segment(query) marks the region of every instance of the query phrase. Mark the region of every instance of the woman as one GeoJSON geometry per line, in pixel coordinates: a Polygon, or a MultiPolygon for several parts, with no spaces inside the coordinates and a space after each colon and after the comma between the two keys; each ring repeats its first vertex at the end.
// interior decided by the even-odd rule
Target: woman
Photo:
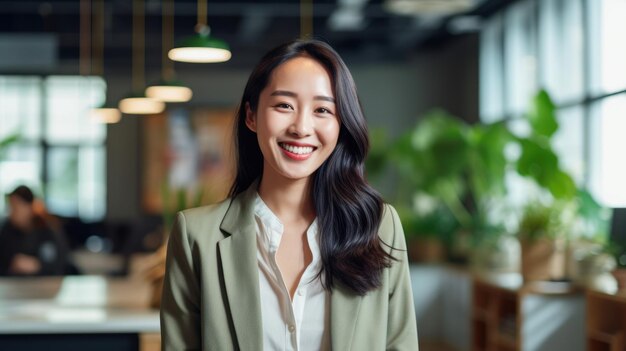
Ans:
{"type": "Polygon", "coordinates": [[[326,43],[310,40],[288,43],[270,51],[257,66],[249,78],[240,104],[235,127],[237,150],[237,174],[228,199],[220,204],[180,212],[169,243],[161,311],[163,350],[417,350],[417,333],[403,232],[397,215],[363,179],[363,164],[368,148],[367,129],[351,75],[338,54],[326,43]]]}

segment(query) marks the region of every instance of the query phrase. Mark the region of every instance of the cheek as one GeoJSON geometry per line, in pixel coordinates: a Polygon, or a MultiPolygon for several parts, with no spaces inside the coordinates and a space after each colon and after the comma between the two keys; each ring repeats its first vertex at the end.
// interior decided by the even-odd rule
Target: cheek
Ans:
{"type": "Polygon", "coordinates": [[[257,117],[257,132],[259,136],[263,138],[274,137],[280,134],[286,127],[281,124],[285,122],[282,122],[280,116],[276,116],[270,113],[257,117]]]}
{"type": "Polygon", "coordinates": [[[329,123],[322,125],[320,129],[320,137],[323,138],[323,142],[330,145],[335,145],[338,139],[340,128],[339,122],[335,120],[329,123]]]}

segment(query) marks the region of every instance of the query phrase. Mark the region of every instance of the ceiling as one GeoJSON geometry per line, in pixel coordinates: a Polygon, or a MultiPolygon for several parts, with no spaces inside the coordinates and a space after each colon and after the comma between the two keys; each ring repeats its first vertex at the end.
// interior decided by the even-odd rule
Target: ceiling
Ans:
{"type": "MultiPolygon", "coordinates": [[[[462,32],[476,30],[477,21],[470,21],[458,28],[451,27],[454,16],[415,15],[411,16],[393,14],[386,10],[382,0],[314,0],[313,27],[314,36],[329,42],[343,55],[353,60],[363,60],[398,59],[411,54],[418,48],[433,42],[433,37],[438,41],[462,32]]],[[[213,35],[227,41],[231,47],[233,59],[223,65],[234,66],[249,65],[257,60],[267,49],[299,36],[300,26],[300,2],[296,0],[222,0],[208,2],[208,23],[212,30],[213,35]]],[[[63,62],[73,62],[78,60],[80,39],[80,0],[0,0],[0,36],[21,33],[46,33],[55,35],[58,45],[58,58],[63,62]]],[[[104,23],[104,60],[106,67],[129,66],[132,55],[132,0],[105,0],[104,23]]],[[[161,58],[161,0],[145,0],[145,41],[146,67],[159,67],[161,58]]],[[[195,0],[175,0],[174,34],[176,42],[192,34],[197,14],[197,4],[195,0]]],[[[473,0],[472,8],[462,15],[475,15],[482,16],[510,1],[498,0],[473,0]]]]}

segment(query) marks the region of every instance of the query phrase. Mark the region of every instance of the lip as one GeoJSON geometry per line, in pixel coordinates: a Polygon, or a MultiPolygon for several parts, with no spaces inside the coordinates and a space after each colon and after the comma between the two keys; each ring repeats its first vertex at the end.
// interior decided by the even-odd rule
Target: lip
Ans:
{"type": "Polygon", "coordinates": [[[310,144],[301,143],[295,142],[290,142],[282,141],[278,143],[281,144],[285,144],[297,147],[311,147],[313,148],[313,152],[306,154],[299,154],[293,153],[279,146],[280,150],[282,151],[284,155],[291,159],[298,161],[302,161],[306,160],[311,157],[317,148],[317,147],[310,144]]]}
{"type": "Polygon", "coordinates": [[[290,141],[281,141],[277,142],[280,144],[281,143],[290,145],[298,147],[311,147],[315,149],[317,148],[315,145],[303,143],[296,142],[290,141]]]}

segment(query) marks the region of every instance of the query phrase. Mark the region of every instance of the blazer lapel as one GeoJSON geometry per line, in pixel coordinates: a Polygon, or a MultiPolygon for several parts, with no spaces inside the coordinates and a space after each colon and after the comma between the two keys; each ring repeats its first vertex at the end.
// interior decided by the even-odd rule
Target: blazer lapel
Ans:
{"type": "Polygon", "coordinates": [[[225,215],[220,227],[222,231],[231,234],[218,242],[219,254],[222,266],[227,297],[238,343],[241,350],[259,350],[262,344],[262,326],[257,257],[257,251],[252,199],[256,188],[256,182],[246,192],[242,193],[232,200],[231,204],[225,215]]]}
{"type": "Polygon", "coordinates": [[[349,290],[340,284],[336,284],[331,294],[331,340],[332,350],[350,350],[361,304],[362,297],[350,292],[349,290]]]}

